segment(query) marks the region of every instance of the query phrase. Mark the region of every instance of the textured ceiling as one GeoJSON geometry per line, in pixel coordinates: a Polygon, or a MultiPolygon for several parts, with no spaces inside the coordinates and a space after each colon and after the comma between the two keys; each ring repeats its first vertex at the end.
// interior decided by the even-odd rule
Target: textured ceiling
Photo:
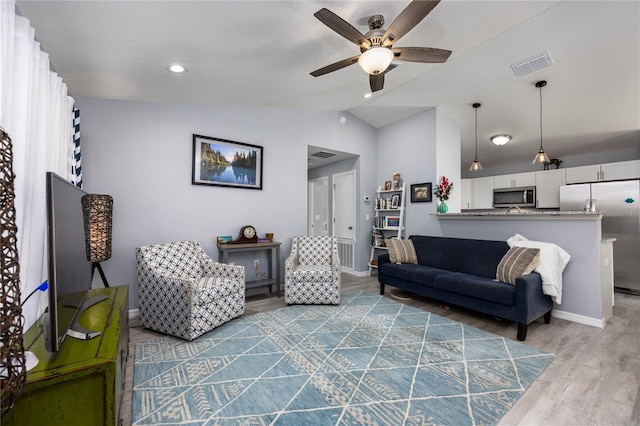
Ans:
{"type": "Polygon", "coordinates": [[[387,26],[410,2],[401,1],[17,1],[20,13],[30,19],[43,50],[49,54],[53,66],[65,81],[72,96],[107,99],[260,106],[349,112],[378,128],[437,105],[461,125],[463,166],[471,163],[474,156],[474,101],[483,103],[478,112],[478,156],[485,167],[513,161],[530,161],[540,142],[539,94],[533,83],[544,78],[550,84],[543,90],[544,110],[544,146],[552,157],[640,145],[640,1],[449,1],[443,1],[395,46],[427,46],[454,51],[445,64],[402,63],[386,75],[385,88],[368,100],[361,97],[368,89],[368,76],[356,65],[316,78],[308,74],[315,69],[358,54],[358,47],[329,29],[312,15],[325,6],[365,34],[370,15],[384,14],[387,26]],[[545,51],[550,51],[554,65],[517,78],[509,65],[545,51]],[[510,133],[514,138],[507,146],[495,147],[487,139],[497,133],[510,133]],[[181,62],[190,70],[180,77],[165,72],[167,64],[181,62]]]}

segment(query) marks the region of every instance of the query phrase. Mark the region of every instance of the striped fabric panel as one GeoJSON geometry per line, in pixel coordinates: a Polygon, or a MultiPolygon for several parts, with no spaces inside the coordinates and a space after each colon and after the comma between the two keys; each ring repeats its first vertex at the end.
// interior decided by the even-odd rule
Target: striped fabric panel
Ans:
{"type": "Polygon", "coordinates": [[[516,247],[512,247],[503,257],[498,265],[496,275],[497,280],[515,285],[516,279],[518,277],[532,272],[539,262],[540,254],[540,250],[535,248],[516,247]]]}
{"type": "Polygon", "coordinates": [[[417,264],[417,257],[416,253],[415,248],[411,240],[392,239],[386,239],[385,242],[389,252],[390,261],[397,264],[408,263],[417,264]]]}
{"type": "Polygon", "coordinates": [[[81,157],[80,134],[80,110],[74,107],[73,112],[73,150],[71,162],[72,181],[77,187],[82,188],[82,170],[81,157]]]}

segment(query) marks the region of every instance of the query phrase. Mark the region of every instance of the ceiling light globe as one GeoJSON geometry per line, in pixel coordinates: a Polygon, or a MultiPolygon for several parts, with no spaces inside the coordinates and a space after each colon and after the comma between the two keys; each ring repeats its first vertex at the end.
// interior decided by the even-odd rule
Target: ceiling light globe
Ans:
{"type": "Polygon", "coordinates": [[[391,49],[384,47],[372,47],[361,54],[358,60],[359,66],[366,72],[371,75],[377,75],[382,73],[386,70],[393,60],[394,56],[393,52],[391,49]]]}
{"type": "Polygon", "coordinates": [[[500,146],[504,145],[510,141],[511,137],[510,135],[496,135],[491,137],[491,140],[495,145],[500,146]]]}
{"type": "Polygon", "coordinates": [[[177,74],[185,73],[187,70],[188,69],[184,66],[179,64],[172,64],[167,68],[169,72],[177,74]]]}

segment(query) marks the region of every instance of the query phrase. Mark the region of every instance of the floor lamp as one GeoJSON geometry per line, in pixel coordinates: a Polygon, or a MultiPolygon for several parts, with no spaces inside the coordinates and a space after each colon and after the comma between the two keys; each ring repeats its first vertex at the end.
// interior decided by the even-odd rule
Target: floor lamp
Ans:
{"type": "Polygon", "coordinates": [[[91,262],[92,266],[91,278],[93,282],[94,271],[97,268],[105,287],[110,287],[99,262],[107,260],[111,257],[112,237],[112,221],[113,199],[110,195],[88,194],[82,197],[82,201],[87,259],[91,262]]]}
{"type": "Polygon", "coordinates": [[[26,359],[23,343],[23,320],[20,296],[19,263],[17,245],[17,228],[15,220],[16,212],[14,205],[15,196],[14,189],[14,181],[15,177],[12,167],[12,143],[8,134],[0,127],[0,186],[1,190],[0,203],[0,223],[1,227],[0,238],[1,245],[0,280],[2,288],[0,295],[0,316],[2,320],[0,324],[0,407],[2,416],[12,407],[22,392],[26,379],[27,372],[26,359]]]}

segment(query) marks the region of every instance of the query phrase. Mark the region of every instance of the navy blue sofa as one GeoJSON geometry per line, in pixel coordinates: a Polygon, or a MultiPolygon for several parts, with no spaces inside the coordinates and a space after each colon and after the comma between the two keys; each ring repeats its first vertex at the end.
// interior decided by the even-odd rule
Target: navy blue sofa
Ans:
{"type": "Polygon", "coordinates": [[[451,304],[471,309],[497,317],[516,322],[518,326],[517,340],[525,341],[528,325],[542,315],[546,324],[550,322],[553,303],[550,297],[543,294],[541,276],[535,272],[518,277],[515,285],[495,280],[497,267],[500,261],[510,248],[505,241],[495,241],[411,235],[409,239],[413,241],[418,260],[417,264],[395,264],[390,262],[388,253],[378,256],[378,280],[380,284],[380,294],[384,295],[385,285],[389,285],[451,304]]]}

